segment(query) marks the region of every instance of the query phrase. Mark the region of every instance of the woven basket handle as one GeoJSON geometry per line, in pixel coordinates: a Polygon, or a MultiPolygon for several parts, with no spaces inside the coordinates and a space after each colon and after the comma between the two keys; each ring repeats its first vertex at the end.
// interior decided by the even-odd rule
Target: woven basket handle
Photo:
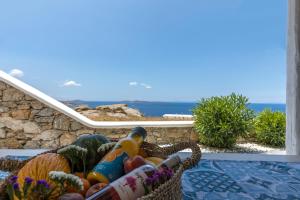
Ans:
{"type": "Polygon", "coordinates": [[[192,167],[196,165],[200,160],[202,154],[200,148],[196,142],[180,142],[182,143],[178,143],[171,146],[165,147],[162,148],[164,152],[168,155],[170,155],[178,152],[185,149],[191,149],[192,151],[192,155],[183,162],[184,169],[187,169],[192,167]]]}

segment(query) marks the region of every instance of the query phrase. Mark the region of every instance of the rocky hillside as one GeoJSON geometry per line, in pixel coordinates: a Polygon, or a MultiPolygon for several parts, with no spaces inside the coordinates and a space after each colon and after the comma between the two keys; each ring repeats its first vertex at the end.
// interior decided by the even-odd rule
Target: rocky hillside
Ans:
{"type": "Polygon", "coordinates": [[[120,118],[132,118],[132,117],[136,118],[143,117],[143,115],[139,110],[128,107],[128,105],[126,104],[115,104],[111,105],[106,105],[98,106],[94,109],[89,107],[86,105],[81,105],[77,107],[74,108],[76,111],[80,113],[93,120],[102,119],[106,117],[111,118],[111,117],[120,118]]]}

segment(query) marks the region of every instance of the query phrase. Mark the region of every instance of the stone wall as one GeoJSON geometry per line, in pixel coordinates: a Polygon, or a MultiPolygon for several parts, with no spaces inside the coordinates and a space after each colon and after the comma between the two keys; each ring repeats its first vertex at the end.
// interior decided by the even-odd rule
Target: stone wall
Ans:
{"type": "MultiPolygon", "coordinates": [[[[131,129],[91,129],[75,121],[69,117],[49,107],[25,94],[10,86],[0,81],[0,148],[55,148],[72,143],[77,137],[83,134],[101,133],[111,138],[121,138],[126,136],[131,129]]],[[[182,141],[196,140],[198,139],[197,135],[192,128],[147,128],[148,134],[147,141],[154,143],[161,144],[172,143],[182,141]]]]}

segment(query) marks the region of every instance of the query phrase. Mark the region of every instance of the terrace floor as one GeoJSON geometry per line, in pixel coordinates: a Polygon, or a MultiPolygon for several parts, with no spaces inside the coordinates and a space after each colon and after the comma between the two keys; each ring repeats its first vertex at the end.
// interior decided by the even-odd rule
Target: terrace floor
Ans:
{"type": "Polygon", "coordinates": [[[300,161],[299,157],[293,156],[285,156],[246,154],[213,154],[209,155],[204,155],[202,159],[197,166],[185,172],[182,178],[183,194],[183,200],[200,199],[209,199],[218,200],[229,199],[250,200],[254,199],[263,200],[293,200],[300,199],[300,161]]]}
{"type": "MultiPolygon", "coordinates": [[[[204,153],[201,160],[198,165],[193,168],[186,171],[182,177],[183,199],[186,200],[198,199],[217,200],[231,199],[246,200],[256,199],[261,200],[265,199],[270,200],[293,200],[300,199],[300,156],[277,155],[257,154],[223,153],[204,153]]],[[[0,150],[0,157],[7,156],[15,156],[19,157],[26,156],[32,156],[46,150],[13,150],[0,150]]],[[[179,154],[183,159],[191,154],[189,152],[180,152],[179,154]]],[[[2,173],[3,177],[7,174],[2,173]]]]}

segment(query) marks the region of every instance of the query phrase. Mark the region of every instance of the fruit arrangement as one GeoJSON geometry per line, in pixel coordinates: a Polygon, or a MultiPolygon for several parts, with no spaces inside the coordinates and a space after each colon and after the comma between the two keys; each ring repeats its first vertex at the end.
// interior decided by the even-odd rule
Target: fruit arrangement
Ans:
{"type": "Polygon", "coordinates": [[[141,147],[147,135],[146,130],[141,127],[135,127],[127,137],[116,142],[112,142],[104,136],[100,134],[80,136],[76,141],[69,145],[56,151],[56,153],[46,153],[35,157],[29,161],[19,170],[17,175],[10,178],[6,187],[6,190],[10,200],[81,200],[86,199],[90,200],[105,199],[118,199],[123,200],[136,199],[148,194],[167,181],[173,176],[174,172],[181,162],[178,156],[174,156],[167,159],[156,157],[148,157],[141,147]]]}

